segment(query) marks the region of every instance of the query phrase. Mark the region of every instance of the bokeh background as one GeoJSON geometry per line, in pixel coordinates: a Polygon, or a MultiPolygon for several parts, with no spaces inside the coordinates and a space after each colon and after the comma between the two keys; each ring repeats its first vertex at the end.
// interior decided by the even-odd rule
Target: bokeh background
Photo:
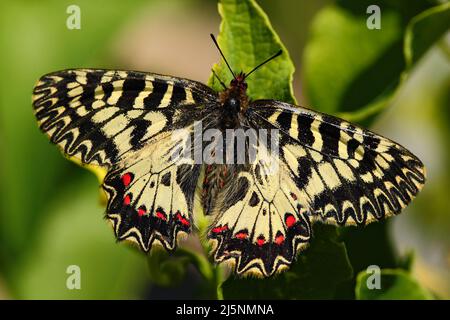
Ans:
{"type": "MultiPolygon", "coordinates": [[[[38,129],[32,112],[31,93],[36,80],[43,74],[60,69],[83,67],[141,70],[184,77],[206,82],[213,64],[220,59],[209,37],[209,33],[218,34],[220,21],[216,1],[185,0],[165,1],[87,1],[45,0],[39,1],[1,1],[0,13],[0,299],[79,299],[188,298],[211,297],[204,293],[204,280],[192,265],[187,267],[186,275],[169,288],[153,278],[148,259],[142,254],[123,244],[115,243],[112,230],[103,218],[104,208],[99,195],[99,183],[93,174],[66,160],[38,129]],[[79,265],[82,273],[82,290],[66,289],[67,269],[69,265],[79,265]],[[73,3],[81,7],[81,30],[70,30],[66,28],[67,7],[73,3]]],[[[448,299],[450,295],[450,153],[450,94],[449,32],[408,69],[407,76],[398,88],[395,77],[407,68],[398,53],[402,46],[405,26],[419,12],[445,1],[381,1],[382,29],[369,32],[365,26],[366,12],[356,9],[365,1],[279,1],[259,0],[260,4],[287,48],[296,67],[294,90],[299,104],[338,114],[355,115],[355,110],[376,101],[374,92],[389,92],[390,98],[383,111],[369,122],[372,129],[399,142],[421,158],[427,167],[428,182],[418,198],[399,216],[379,226],[369,226],[366,234],[387,235],[389,252],[385,243],[379,248],[375,239],[360,241],[372,241],[366,250],[347,248],[355,262],[362,251],[372,263],[393,268],[393,259],[400,259],[410,252],[415,252],[411,272],[420,284],[439,298],[448,299]]],[[[197,247],[193,239],[191,248],[197,247]]]]}

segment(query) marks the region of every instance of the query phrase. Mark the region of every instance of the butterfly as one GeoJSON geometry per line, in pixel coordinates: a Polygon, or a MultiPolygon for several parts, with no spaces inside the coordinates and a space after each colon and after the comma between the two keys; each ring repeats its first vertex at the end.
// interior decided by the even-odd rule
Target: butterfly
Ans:
{"type": "MultiPolygon", "coordinates": [[[[215,43],[233,75],[233,79],[228,87],[221,81],[224,91],[217,92],[202,83],[186,79],[145,72],[90,69],[71,69],[43,75],[34,88],[33,97],[34,112],[41,129],[68,157],[86,165],[104,169],[107,173],[102,184],[108,198],[105,216],[111,221],[117,240],[131,240],[147,253],[155,245],[161,245],[169,251],[174,250],[180,237],[195,230],[194,212],[201,211],[211,219],[206,237],[212,244],[212,251],[215,262],[230,262],[238,275],[254,274],[268,277],[288,268],[302,249],[306,248],[312,237],[312,224],[317,221],[343,226],[356,225],[361,226],[399,213],[417,194],[425,182],[425,168],[421,161],[405,148],[389,139],[341,119],[309,109],[274,100],[250,100],[246,93],[248,75],[278,55],[281,51],[247,73],[234,74],[213,36],[215,43]],[[199,122],[201,135],[214,128],[219,133],[240,129],[267,130],[277,142],[277,153],[271,153],[267,144],[245,140],[244,151],[254,147],[255,159],[243,163],[199,162],[181,155],[196,153],[196,148],[205,149],[205,144],[195,132],[199,122]]],[[[217,136],[207,154],[214,156],[224,138],[217,136]]]]}

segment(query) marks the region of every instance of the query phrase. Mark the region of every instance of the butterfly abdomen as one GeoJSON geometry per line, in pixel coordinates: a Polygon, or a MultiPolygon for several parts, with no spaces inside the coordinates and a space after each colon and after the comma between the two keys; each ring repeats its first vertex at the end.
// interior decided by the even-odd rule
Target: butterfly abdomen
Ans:
{"type": "Polygon", "coordinates": [[[218,195],[224,188],[229,182],[230,178],[230,170],[228,165],[224,164],[210,164],[205,167],[205,173],[203,182],[202,193],[202,204],[206,215],[211,214],[213,207],[218,195]]]}

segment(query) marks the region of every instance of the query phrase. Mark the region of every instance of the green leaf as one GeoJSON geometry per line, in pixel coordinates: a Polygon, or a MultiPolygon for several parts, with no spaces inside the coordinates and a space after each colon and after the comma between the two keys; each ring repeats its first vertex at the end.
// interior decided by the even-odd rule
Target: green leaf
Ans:
{"type": "Polygon", "coordinates": [[[230,278],[222,284],[223,294],[226,299],[330,299],[334,297],[337,287],[345,281],[351,278],[353,274],[352,269],[347,258],[345,246],[339,239],[335,227],[329,225],[317,224],[314,227],[314,236],[309,248],[299,254],[298,259],[287,272],[270,279],[240,279],[230,278]]]}
{"type": "MultiPolygon", "coordinates": [[[[148,258],[148,263],[150,278],[152,282],[160,286],[169,287],[173,287],[179,285],[186,275],[188,266],[191,265],[198,271],[205,281],[201,285],[198,293],[199,297],[213,299],[222,299],[222,293],[220,287],[222,281],[222,268],[213,264],[208,261],[207,257],[200,252],[197,252],[187,248],[179,248],[174,252],[168,252],[160,248],[153,248],[148,258]]],[[[209,248],[205,247],[203,252],[207,253],[210,252],[209,248]]]]}
{"type": "Polygon", "coordinates": [[[408,26],[405,37],[405,47],[404,47],[406,62],[409,69],[423,56],[426,51],[450,29],[450,3],[448,2],[438,6],[434,7],[423,12],[412,19],[408,26]]]}
{"type": "MultiPolygon", "coordinates": [[[[223,275],[224,271],[222,266],[213,264],[208,260],[206,256],[196,252],[189,250],[184,249],[180,251],[181,255],[189,257],[191,262],[198,271],[203,277],[206,281],[203,283],[201,297],[217,299],[223,300],[223,294],[221,289],[221,285],[224,280],[224,276],[223,275]]],[[[202,242],[203,249],[206,254],[208,254],[211,252],[211,248],[204,242],[202,242]]]]}
{"type": "Polygon", "coordinates": [[[369,285],[374,283],[373,277],[376,276],[372,273],[368,273],[365,271],[359,273],[357,279],[356,294],[356,298],[362,300],[428,300],[433,299],[432,294],[425,289],[421,287],[419,283],[406,271],[401,269],[382,269],[381,272],[380,285],[380,289],[373,288],[369,290],[369,285]]]}
{"type": "Polygon", "coordinates": [[[153,248],[148,257],[148,266],[150,278],[152,282],[160,286],[175,286],[179,285],[186,275],[186,268],[191,262],[189,256],[179,254],[178,251],[174,254],[168,252],[162,248],[153,248]]]}
{"type": "Polygon", "coordinates": [[[415,254],[413,250],[409,250],[402,256],[398,259],[397,265],[399,269],[402,269],[408,272],[409,272],[413,269],[412,268],[415,258],[415,254]]]}
{"type": "Polygon", "coordinates": [[[429,6],[426,1],[409,2],[405,1],[376,1],[381,10],[381,29],[369,30],[366,25],[366,21],[369,16],[366,12],[368,6],[374,3],[368,0],[356,1],[343,0],[337,2],[326,7],[319,12],[313,22],[309,39],[305,49],[303,59],[305,86],[306,94],[312,107],[325,112],[336,114],[351,121],[362,122],[366,125],[389,104],[400,82],[402,73],[406,67],[403,55],[403,37],[407,22],[414,16],[429,6]]]}
{"type": "MultiPolygon", "coordinates": [[[[372,223],[364,227],[350,227],[340,228],[340,238],[345,244],[347,250],[347,254],[355,274],[367,269],[368,266],[376,264],[382,268],[398,268],[396,256],[389,233],[389,225],[392,220],[386,220],[375,223],[372,223]]],[[[354,290],[356,283],[356,278],[352,279],[340,287],[337,297],[341,299],[354,299],[354,290]]]]}
{"type": "MultiPolygon", "coordinates": [[[[221,0],[218,7],[222,20],[220,27],[220,33],[217,40],[224,54],[236,74],[241,71],[248,72],[282,48],[283,54],[262,67],[248,78],[248,95],[253,99],[275,99],[295,104],[292,85],[293,75],[295,69],[286,49],[272,27],[267,16],[254,0],[221,0]]],[[[232,79],[232,75],[223,61],[221,63],[214,65],[213,69],[223,82],[228,83],[232,79]]],[[[208,83],[217,91],[224,90],[212,74],[208,83]]]]}
{"type": "Polygon", "coordinates": [[[152,281],[161,286],[173,286],[178,284],[184,277],[186,273],[186,269],[189,264],[192,264],[206,280],[211,281],[214,277],[214,266],[209,263],[207,258],[200,253],[186,248],[179,248],[174,252],[168,252],[159,248],[154,248],[148,257],[148,262],[150,274],[152,281]]]}

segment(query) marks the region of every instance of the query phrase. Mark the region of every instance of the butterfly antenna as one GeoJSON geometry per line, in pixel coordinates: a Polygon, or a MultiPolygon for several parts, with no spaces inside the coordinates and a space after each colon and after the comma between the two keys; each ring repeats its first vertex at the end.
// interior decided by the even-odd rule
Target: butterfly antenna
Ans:
{"type": "Polygon", "coordinates": [[[234,79],[236,79],[236,77],[233,71],[227,61],[225,57],[216,40],[213,34],[210,34],[211,37],[213,41],[221,55],[229,69],[232,74],[234,79]]]}
{"type": "Polygon", "coordinates": [[[217,78],[220,83],[223,87],[225,89],[227,89],[226,85],[224,83],[215,72],[212,68],[211,70],[212,72],[215,77],[216,78],[217,78]]]}
{"type": "Polygon", "coordinates": [[[282,50],[279,50],[278,52],[266,60],[255,67],[249,72],[245,74],[245,78],[248,78],[248,76],[259,68],[273,59],[277,57],[282,54],[282,50]]]}

